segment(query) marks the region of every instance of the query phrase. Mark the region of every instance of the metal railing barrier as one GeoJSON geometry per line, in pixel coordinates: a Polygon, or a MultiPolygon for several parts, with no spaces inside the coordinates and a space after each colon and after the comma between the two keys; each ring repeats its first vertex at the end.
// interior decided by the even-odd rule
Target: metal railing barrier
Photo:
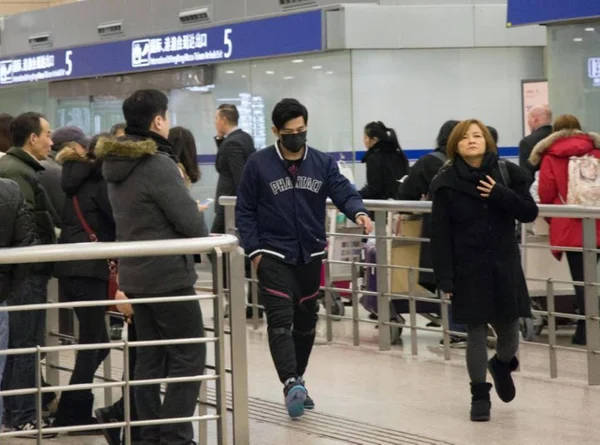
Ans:
{"type": "MultiPolygon", "coordinates": [[[[0,351],[0,356],[35,354],[36,387],[0,392],[1,396],[36,395],[36,425],[42,425],[42,397],[44,393],[90,389],[104,389],[107,394],[114,388],[123,388],[125,418],[122,422],[79,426],[43,428],[29,431],[11,431],[0,434],[0,443],[5,438],[30,435],[41,445],[44,433],[60,433],[93,430],[110,427],[124,427],[125,444],[131,445],[131,427],[198,422],[201,445],[208,444],[206,421],[216,421],[217,444],[249,445],[248,387],[244,294],[244,257],[236,236],[222,235],[203,238],[131,242],[68,244],[0,249],[0,264],[34,263],[153,256],[211,253],[213,260],[213,282],[212,293],[189,296],[138,298],[122,301],[107,300],[58,303],[50,300],[57,297],[57,289],[49,289],[49,303],[0,307],[0,311],[7,312],[40,310],[47,311],[46,346],[39,345],[35,347],[0,351]],[[122,304],[166,304],[186,301],[213,302],[214,326],[204,329],[211,334],[203,337],[148,341],[130,341],[126,338],[120,341],[97,344],[58,344],[63,336],[58,331],[58,309],[117,305],[122,304]],[[186,344],[212,344],[214,348],[214,366],[206,366],[215,373],[184,377],[173,377],[149,380],[130,380],[129,375],[129,349],[136,348],[186,344]],[[131,421],[129,388],[138,386],[190,382],[202,382],[197,414],[193,417],[131,421]],[[122,381],[113,380],[106,364],[103,382],[73,385],[60,385],[58,371],[66,369],[60,362],[60,353],[99,349],[122,350],[124,373],[122,381]],[[214,381],[216,397],[215,412],[208,414],[206,402],[206,385],[214,381]],[[227,393],[229,389],[232,396],[233,442],[228,439],[228,422],[227,393]],[[224,301],[227,295],[229,300],[229,317],[230,330],[225,331],[224,301]],[[224,256],[231,279],[227,290],[224,286],[224,256]],[[42,362],[45,358],[46,378],[52,387],[43,386],[42,362]],[[226,337],[229,333],[230,357],[226,360],[226,337]],[[228,388],[227,370],[231,375],[231,388],[228,388]],[[231,361],[231,370],[226,369],[226,361],[231,361]]],[[[56,286],[56,280],[51,280],[52,285],[56,286]]]]}
{"type": "MultiPolygon", "coordinates": [[[[450,335],[466,337],[465,333],[451,331],[448,312],[451,301],[433,294],[425,295],[415,291],[419,272],[434,272],[430,269],[392,264],[387,242],[429,242],[429,239],[406,236],[393,236],[389,229],[388,218],[390,214],[410,214],[419,215],[431,212],[431,201],[364,200],[366,208],[375,214],[375,234],[369,235],[329,232],[327,236],[342,236],[352,238],[375,239],[376,251],[376,264],[356,261],[325,260],[325,284],[322,288],[325,294],[325,316],[327,341],[333,342],[333,320],[352,320],[354,346],[360,345],[360,324],[378,324],[379,349],[383,351],[389,350],[398,337],[401,329],[409,328],[411,337],[410,349],[413,356],[418,354],[418,331],[442,332],[443,338],[444,359],[451,360],[450,335]],[[441,330],[417,325],[417,302],[426,302],[440,305],[441,330]],[[359,297],[361,296],[377,296],[378,317],[375,321],[359,317],[359,297]],[[333,292],[344,292],[350,294],[352,314],[348,316],[333,314],[333,292]],[[351,290],[333,286],[332,266],[344,265],[350,268],[349,278],[351,285],[351,290]],[[375,268],[377,276],[376,292],[359,289],[360,268],[375,268]],[[409,310],[409,319],[390,320],[390,300],[408,300],[409,310]],[[406,292],[391,292],[390,286],[392,271],[404,270],[408,276],[408,288],[406,292]]],[[[532,310],[533,314],[547,319],[548,343],[525,341],[530,345],[547,348],[549,352],[550,374],[552,378],[558,377],[558,364],[557,351],[564,350],[587,354],[587,376],[589,385],[600,385],[600,311],[598,295],[598,282],[597,259],[600,252],[597,248],[596,231],[596,220],[600,219],[600,208],[568,205],[539,205],[539,217],[581,218],[583,227],[582,248],[565,248],[528,242],[526,235],[529,225],[523,224],[521,248],[525,275],[528,283],[544,282],[548,310],[532,310]],[[541,278],[529,276],[525,261],[528,250],[537,249],[583,252],[584,268],[584,281],[556,280],[551,277],[541,278]],[[585,315],[555,312],[555,284],[579,285],[584,286],[585,300],[585,315]],[[586,332],[587,344],[585,349],[557,345],[557,318],[586,321],[586,332]]],[[[226,233],[235,236],[235,197],[221,197],[219,201],[225,208],[226,233]]],[[[257,292],[252,292],[253,300],[250,306],[259,308],[257,292]]],[[[249,284],[256,290],[256,277],[254,270],[249,284]]],[[[255,330],[260,324],[255,309],[253,323],[255,330]]],[[[329,199],[327,205],[328,209],[336,209],[329,199]]]]}

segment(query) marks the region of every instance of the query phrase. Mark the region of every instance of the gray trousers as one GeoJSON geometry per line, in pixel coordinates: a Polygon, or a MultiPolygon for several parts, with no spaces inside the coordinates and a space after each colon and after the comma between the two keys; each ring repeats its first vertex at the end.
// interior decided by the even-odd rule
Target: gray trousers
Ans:
{"type": "MultiPolygon", "coordinates": [[[[487,346],[487,337],[488,329],[486,324],[479,325],[470,325],[467,329],[468,334],[466,355],[468,372],[472,383],[486,383],[488,357],[487,346]]],[[[499,360],[508,364],[515,357],[518,350],[519,342],[519,320],[516,321],[508,323],[498,323],[492,324],[497,336],[496,354],[499,360]]]]}

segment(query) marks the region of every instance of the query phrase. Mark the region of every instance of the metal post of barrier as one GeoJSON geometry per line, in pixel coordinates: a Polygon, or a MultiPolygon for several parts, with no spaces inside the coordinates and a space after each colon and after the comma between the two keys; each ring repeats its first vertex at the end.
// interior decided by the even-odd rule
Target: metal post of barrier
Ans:
{"type": "Polygon", "coordinates": [[[556,344],[557,344],[556,328],[555,303],[554,286],[552,280],[548,278],[546,288],[547,301],[548,321],[549,354],[550,366],[550,374],[551,378],[556,378],[558,377],[556,344]]]}
{"type": "MultiPolygon", "coordinates": [[[[108,379],[112,379],[112,350],[108,350],[108,354],[103,362],[103,376],[108,379]]],[[[105,406],[109,406],[113,404],[112,388],[104,388],[104,402],[105,406]]],[[[107,314],[105,317],[105,325],[110,339],[110,315],[107,314]]],[[[124,331],[126,328],[126,324],[124,324],[124,331]]]]}
{"type": "Polygon", "coordinates": [[[124,339],[123,356],[124,378],[125,385],[123,389],[124,411],[124,420],[126,424],[124,431],[125,445],[131,445],[131,418],[130,377],[130,369],[129,356],[130,352],[129,339],[128,337],[124,339]]]}
{"type": "Polygon", "coordinates": [[[524,247],[527,243],[527,239],[528,223],[520,223],[521,231],[521,244],[520,248],[521,252],[521,262],[524,274],[524,276],[528,277],[527,270],[527,249],[524,247]]]}
{"type": "Polygon", "coordinates": [[[231,235],[236,236],[235,210],[235,205],[224,206],[225,216],[225,233],[231,235]]]}
{"type": "Polygon", "coordinates": [[[232,388],[233,423],[233,445],[250,445],[249,428],[248,383],[248,372],[245,317],[244,274],[244,250],[239,248],[229,254],[230,267],[232,280],[230,285],[231,299],[230,314],[231,346],[232,388]]]}
{"type": "Polygon", "coordinates": [[[37,348],[35,365],[36,367],[36,372],[35,376],[36,380],[36,387],[37,391],[36,396],[36,417],[38,433],[37,434],[37,443],[38,445],[42,444],[43,434],[42,428],[43,418],[42,411],[43,401],[42,386],[43,388],[42,378],[42,374],[41,365],[42,355],[41,348],[38,344],[37,348]]]}
{"type": "Polygon", "coordinates": [[[73,335],[76,341],[78,344],[80,340],[79,335],[80,329],[79,322],[79,318],[76,316],[75,311],[70,311],[72,315],[73,325],[73,335]]]}
{"type": "Polygon", "coordinates": [[[329,261],[325,260],[325,287],[324,298],[326,314],[326,334],[327,342],[333,342],[333,321],[331,317],[332,313],[333,303],[333,294],[331,290],[332,285],[331,276],[331,265],[329,261]]]}
{"type": "Polygon", "coordinates": [[[584,291],[585,300],[586,332],[588,363],[588,383],[591,385],[600,385],[600,355],[593,352],[600,349],[600,323],[594,319],[598,317],[600,312],[599,307],[598,294],[598,290],[595,284],[597,281],[597,253],[595,252],[597,243],[596,238],[596,220],[591,218],[583,218],[583,248],[584,280],[585,284],[584,291]]]}
{"type": "Polygon", "coordinates": [[[351,265],[351,275],[352,291],[351,295],[353,327],[353,340],[354,346],[360,346],[360,330],[358,298],[358,278],[359,274],[358,271],[358,267],[354,261],[351,265]]]}
{"type": "MultiPolygon", "coordinates": [[[[46,332],[45,337],[47,346],[57,346],[60,342],[58,337],[50,334],[60,332],[59,319],[59,309],[51,309],[46,312],[46,332]]],[[[58,386],[60,382],[59,370],[58,368],[60,364],[60,357],[58,352],[48,352],[45,357],[46,365],[46,379],[49,384],[53,386],[58,386]]],[[[59,303],[59,288],[57,279],[51,279],[48,284],[48,294],[47,301],[50,303],[59,303]]]]}
{"type": "MultiPolygon", "coordinates": [[[[224,311],[223,304],[224,296],[223,279],[224,275],[223,254],[220,249],[215,249],[213,268],[213,280],[216,298],[213,300],[214,322],[214,335],[217,339],[217,343],[214,347],[215,361],[215,373],[218,377],[216,383],[216,406],[218,418],[217,423],[217,444],[222,445],[227,443],[227,415],[225,355],[224,340],[225,335],[224,324],[224,311]]],[[[234,304],[239,304],[239,302],[230,297],[230,314],[234,304]]]]}
{"type": "Polygon", "coordinates": [[[255,330],[259,329],[259,308],[257,307],[259,303],[258,294],[257,275],[255,267],[251,267],[251,281],[250,285],[251,293],[252,312],[253,316],[252,319],[253,329],[255,330]]]}
{"type": "Polygon", "coordinates": [[[377,276],[377,291],[379,338],[379,349],[383,351],[391,349],[391,330],[387,324],[390,320],[390,301],[387,296],[389,293],[389,283],[388,276],[390,270],[386,267],[389,263],[386,235],[387,234],[386,227],[387,220],[386,215],[386,211],[375,211],[375,230],[376,238],[377,266],[376,270],[377,276]]]}
{"type": "Polygon", "coordinates": [[[414,289],[416,288],[416,284],[415,269],[411,267],[408,270],[408,283],[409,305],[410,318],[411,340],[411,354],[415,356],[418,355],[418,351],[417,334],[418,330],[416,325],[417,321],[416,317],[417,313],[417,305],[416,301],[414,297],[414,289]]]}
{"type": "Polygon", "coordinates": [[[449,327],[449,305],[450,303],[447,298],[442,291],[438,290],[437,292],[441,303],[441,311],[443,339],[444,359],[447,360],[451,360],[450,342],[449,327]]]}
{"type": "MultiPolygon", "coordinates": [[[[198,408],[198,416],[201,417],[208,415],[207,402],[207,382],[202,382],[200,388],[198,408]]],[[[198,423],[198,445],[208,445],[208,432],[205,426],[203,421],[199,420],[198,423]]]]}
{"type": "MultiPolygon", "coordinates": [[[[225,233],[233,236],[237,236],[237,233],[235,219],[235,206],[224,206],[225,214],[225,233]]],[[[229,267],[231,266],[226,262],[224,266],[224,271],[225,283],[230,283],[231,274],[229,267]]],[[[227,292],[225,299],[230,304],[231,294],[227,292]]]]}

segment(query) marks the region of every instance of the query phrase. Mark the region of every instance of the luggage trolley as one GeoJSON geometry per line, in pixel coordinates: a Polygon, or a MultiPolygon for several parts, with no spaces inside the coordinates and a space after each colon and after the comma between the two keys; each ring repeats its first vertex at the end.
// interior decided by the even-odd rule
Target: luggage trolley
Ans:
{"type": "MultiPolygon", "coordinates": [[[[328,260],[337,261],[342,261],[350,263],[355,262],[360,262],[363,243],[361,238],[353,236],[343,236],[346,234],[359,235],[363,233],[363,229],[347,219],[343,214],[334,209],[328,211],[328,223],[329,233],[337,233],[328,238],[327,256],[328,260]]],[[[342,299],[348,299],[347,304],[351,304],[352,288],[351,275],[351,264],[330,264],[331,271],[330,278],[333,287],[344,289],[348,289],[348,292],[340,292],[332,291],[333,302],[332,311],[332,315],[337,315],[344,316],[346,302],[342,299]]],[[[321,285],[325,287],[325,263],[322,267],[321,285]]],[[[325,308],[325,293],[322,289],[318,295],[325,308]]]]}
{"type": "MultiPolygon", "coordinates": [[[[391,264],[398,266],[419,267],[420,249],[420,242],[402,239],[393,239],[388,247],[391,251],[389,256],[391,264]]],[[[422,218],[418,215],[397,215],[389,227],[395,227],[395,236],[416,237],[421,237],[422,218]]],[[[393,294],[407,294],[409,289],[409,271],[404,269],[393,269],[390,273],[390,289],[393,294]]],[[[432,322],[441,326],[440,305],[435,303],[417,301],[417,313],[432,322]]],[[[406,320],[402,315],[410,312],[408,299],[391,299],[390,304],[390,321],[405,324],[406,320]]],[[[365,288],[371,292],[377,292],[377,272],[375,267],[368,267],[365,277],[365,288]]],[[[377,315],[378,311],[377,304],[377,297],[372,295],[363,295],[360,302],[366,310],[372,314],[377,315]]],[[[364,248],[366,263],[376,264],[376,250],[375,245],[368,243],[364,248]]],[[[391,327],[391,344],[399,344],[403,329],[397,327],[391,327]]],[[[429,297],[436,297],[432,293],[415,283],[414,296],[429,297]]]]}

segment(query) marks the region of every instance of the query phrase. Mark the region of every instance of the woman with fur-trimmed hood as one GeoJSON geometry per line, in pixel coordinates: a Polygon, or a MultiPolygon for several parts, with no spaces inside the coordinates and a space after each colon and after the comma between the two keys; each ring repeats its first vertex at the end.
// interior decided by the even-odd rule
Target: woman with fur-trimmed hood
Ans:
{"type": "MultiPolygon", "coordinates": [[[[549,204],[560,205],[565,204],[568,194],[569,161],[571,157],[580,157],[589,155],[600,159],[600,135],[596,133],[582,133],[580,122],[574,115],[562,115],[556,119],[553,125],[553,133],[535,146],[529,159],[531,165],[536,166],[541,163],[538,191],[541,204],[549,204]]],[[[551,246],[570,247],[582,247],[582,220],[573,218],[550,218],[550,228],[549,233],[551,246]]],[[[583,281],[583,256],[581,252],[567,252],[566,254],[573,280],[578,281],[583,281]]],[[[576,334],[573,338],[573,344],[585,344],[585,320],[578,321],[576,334]]],[[[583,313],[584,304],[583,287],[575,286],[579,311],[583,313]]],[[[598,246],[600,248],[600,220],[596,227],[598,246]]],[[[563,257],[561,251],[553,251],[554,256],[559,260],[563,257]]]]}
{"type": "MultiPolygon", "coordinates": [[[[76,210],[75,199],[87,224],[100,242],[111,242],[116,240],[116,230],[111,206],[108,196],[107,184],[102,175],[102,165],[95,155],[95,148],[98,137],[94,137],[87,148],[76,142],[68,142],[55,158],[62,167],[61,187],[66,196],[61,222],[60,244],[89,242],[90,238],[76,210]]],[[[56,262],[55,274],[58,278],[63,295],[69,301],[107,300],[108,296],[109,276],[109,268],[106,260],[56,262]]],[[[64,392],[60,401],[56,419],[57,426],[89,425],[97,423],[92,414],[94,397],[90,389],[64,392]]],[[[108,343],[109,339],[105,323],[105,306],[74,309],[79,322],[79,344],[108,343]]],[[[110,351],[106,349],[81,351],[77,353],[76,361],[70,384],[88,384],[92,382],[95,373],[110,351]]]]}

